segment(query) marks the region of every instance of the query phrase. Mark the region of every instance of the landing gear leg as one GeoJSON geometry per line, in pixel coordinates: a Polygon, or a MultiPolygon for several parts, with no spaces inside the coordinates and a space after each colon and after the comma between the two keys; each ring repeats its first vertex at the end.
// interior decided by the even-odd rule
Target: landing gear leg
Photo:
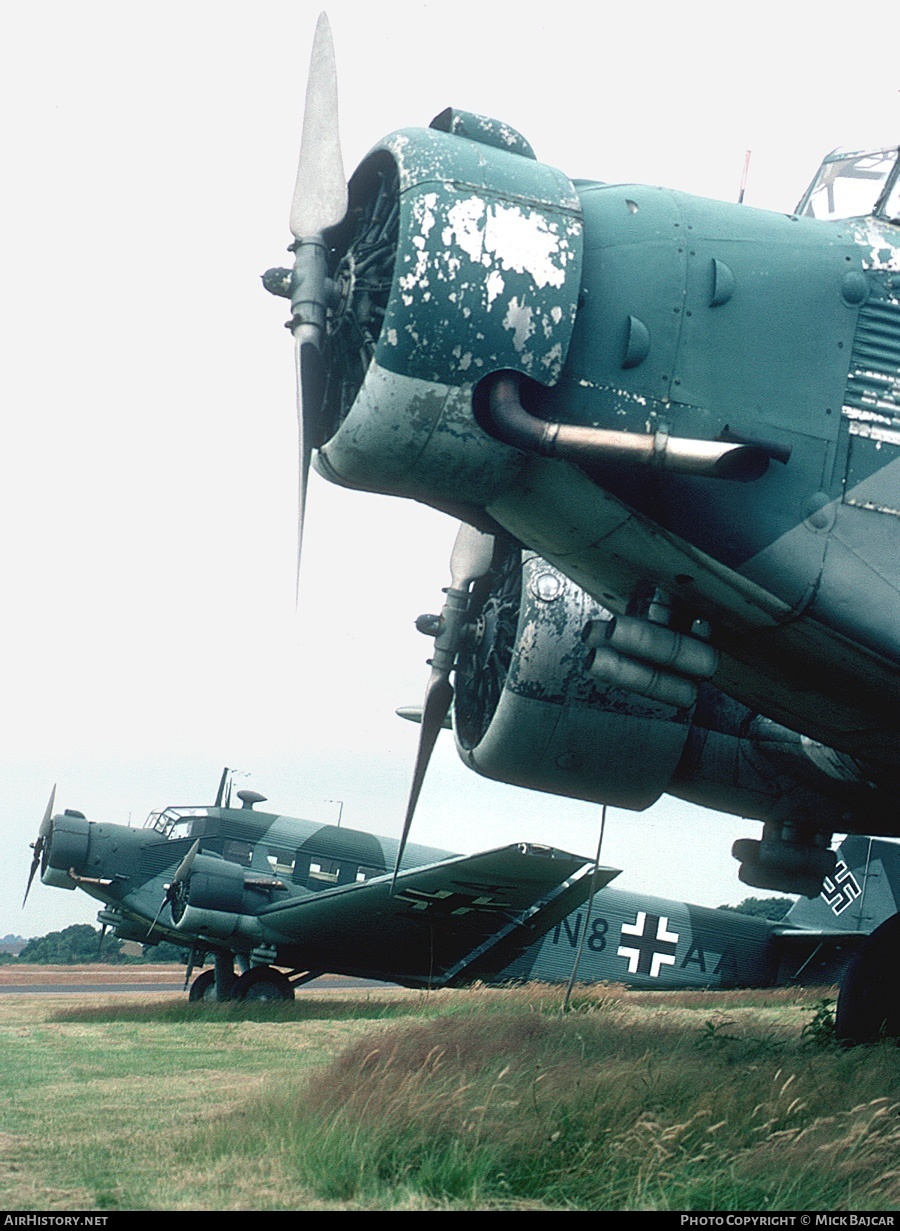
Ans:
{"type": "Polygon", "coordinates": [[[836,1035],[839,1041],[848,1044],[874,1043],[886,1038],[900,1041],[900,912],[887,920],[872,932],[849,964],[842,980],[836,1015],[836,1035]]]}
{"type": "Polygon", "coordinates": [[[232,953],[216,953],[214,961],[216,997],[220,1001],[225,1001],[232,998],[232,992],[235,981],[234,961],[232,953]]]}
{"type": "Polygon", "coordinates": [[[236,979],[232,955],[228,954],[216,954],[214,968],[202,971],[192,983],[189,992],[189,1001],[223,1002],[233,998],[233,989],[236,979]]]}

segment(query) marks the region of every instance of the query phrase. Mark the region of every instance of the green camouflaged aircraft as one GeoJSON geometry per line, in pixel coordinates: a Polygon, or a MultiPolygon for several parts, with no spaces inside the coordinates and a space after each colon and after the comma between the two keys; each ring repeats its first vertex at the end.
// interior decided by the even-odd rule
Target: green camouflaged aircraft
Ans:
{"type": "MultiPolygon", "coordinates": [[[[763,822],[762,837],[734,845],[745,883],[815,896],[835,868],[834,833],[900,835],[900,159],[897,146],[829,154],[794,213],[778,214],[643,185],[577,181],[538,161],[527,140],[506,123],[449,107],[426,128],[407,128],[380,140],[346,184],[338,139],[334,55],[324,14],[314,44],[291,224],[295,267],[266,273],[266,288],[291,299],[301,423],[301,527],[309,463],[338,485],[413,498],[461,519],[443,614],[421,622],[436,642],[401,853],[432,747],[452,705],[460,755],[480,773],[529,787],[641,810],[666,790],[763,822]],[[523,582],[523,559],[537,561],[523,582]]],[[[900,1034],[900,918],[878,928],[841,996],[838,1025],[847,1038],[900,1034]]]]}
{"type": "Polygon", "coordinates": [[[255,810],[264,797],[247,789],[237,793],[242,806],[232,808],[230,776],[225,770],[214,806],[172,806],[151,814],[143,829],[91,822],[74,809],[54,815],[52,795],[36,841],[26,897],[39,866],[44,885],[82,890],[105,904],[97,918],[119,937],[153,945],[167,939],[191,951],[186,983],[196,967],[213,962],[192,981],[190,999],[291,999],[295,988],[327,972],[425,987],[518,981],[615,981],[646,988],[765,986],[788,983],[833,983],[874,926],[895,912],[900,898],[900,848],[890,843],[850,837],[839,852],[840,862],[817,901],[800,900],[782,923],[606,888],[618,872],[551,848],[522,844],[467,857],[408,843],[395,884],[392,873],[399,842],[366,833],[255,810]]]}

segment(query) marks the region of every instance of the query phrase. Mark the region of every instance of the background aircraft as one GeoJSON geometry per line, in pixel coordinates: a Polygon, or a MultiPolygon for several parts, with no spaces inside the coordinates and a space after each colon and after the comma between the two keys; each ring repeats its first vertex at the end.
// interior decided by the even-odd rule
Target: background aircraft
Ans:
{"type": "MultiPolygon", "coordinates": [[[[473,856],[458,856],[423,846],[408,846],[395,875],[399,843],[357,830],[255,811],[265,797],[254,791],[239,790],[240,807],[231,808],[231,775],[225,770],[214,806],[169,807],[151,814],[143,829],[91,822],[75,809],[54,815],[52,794],[36,838],[25,898],[39,868],[43,884],[68,889],[79,888],[105,904],[98,918],[121,938],[153,944],[165,939],[189,948],[201,964],[208,952],[215,956],[215,970],[202,973],[192,986],[191,997],[282,998],[293,995],[293,986],[327,971],[422,986],[439,986],[472,978],[467,972],[515,930],[539,936],[587,898],[591,883],[585,858],[526,842],[473,856]]],[[[597,883],[605,884],[616,870],[598,869],[597,883]]]]}
{"type": "Polygon", "coordinates": [[[394,890],[390,870],[397,857],[398,841],[256,810],[263,796],[240,790],[241,808],[231,808],[231,781],[226,770],[214,806],[168,807],[152,814],[142,830],[91,822],[74,809],[53,815],[53,796],[39,830],[26,896],[39,867],[44,885],[82,890],[105,905],[97,918],[119,937],[152,944],[166,939],[191,950],[188,980],[195,966],[215,962],[191,983],[190,999],[284,999],[322,973],[341,973],[424,987],[517,981],[610,981],[648,988],[726,987],[834,983],[867,934],[896,911],[900,887],[900,850],[891,844],[855,836],[840,849],[838,867],[819,898],[797,902],[783,923],[607,888],[617,872],[560,851],[523,844],[469,857],[408,844],[394,890]]]}
{"type": "MultiPolygon", "coordinates": [[[[774,214],[641,185],[577,181],[538,161],[527,139],[502,121],[448,107],[426,129],[404,129],[380,141],[345,185],[337,124],[335,68],[325,18],[314,43],[291,225],[294,268],[267,271],[266,288],[291,300],[300,426],[300,537],[312,451],[320,474],[342,486],[409,497],[461,518],[444,611],[423,627],[436,637],[401,854],[432,749],[449,711],[465,654],[492,653],[496,632],[475,592],[483,581],[501,607],[507,543],[532,549],[605,608],[584,628],[525,627],[523,656],[533,684],[543,647],[582,675],[664,708],[604,746],[605,766],[553,732],[584,738],[610,707],[583,696],[522,696],[522,718],[505,713],[500,683],[470,722],[456,705],[456,734],[473,765],[507,781],[537,746],[553,751],[540,788],[640,809],[658,795],[657,783],[621,774],[642,761],[666,780],[684,753],[692,726],[740,737],[754,724],[774,727],[748,741],[755,751],[769,739],[800,744],[800,790],[762,811],[763,835],[734,844],[745,883],[815,895],[835,870],[834,832],[898,834],[895,808],[900,766],[900,526],[896,496],[900,441],[900,154],[896,143],[828,157],[793,215],[774,214]],[[828,779],[843,799],[825,812],[810,803],[828,779]]],[[[842,996],[845,1025],[864,1016],[900,1032],[900,971],[893,924],[870,940],[864,965],[887,972],[877,979],[854,975],[842,996]]],[[[509,666],[496,654],[493,675],[498,682],[509,666]]]]}

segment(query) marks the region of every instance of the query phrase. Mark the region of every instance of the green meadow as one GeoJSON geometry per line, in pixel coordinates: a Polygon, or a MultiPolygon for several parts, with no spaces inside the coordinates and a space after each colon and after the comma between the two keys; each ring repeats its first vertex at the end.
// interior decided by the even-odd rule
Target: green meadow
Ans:
{"type": "Polygon", "coordinates": [[[900,1205],[900,1049],[892,1045],[846,1050],[833,1045],[830,992],[793,990],[722,993],[636,993],[612,986],[578,988],[566,1012],[562,990],[544,986],[421,993],[396,989],[316,992],[313,984],[293,1004],[193,1005],[174,995],[6,995],[0,998],[0,1207],[7,1210],[542,1209],[733,1211],[895,1211],[900,1205]]]}

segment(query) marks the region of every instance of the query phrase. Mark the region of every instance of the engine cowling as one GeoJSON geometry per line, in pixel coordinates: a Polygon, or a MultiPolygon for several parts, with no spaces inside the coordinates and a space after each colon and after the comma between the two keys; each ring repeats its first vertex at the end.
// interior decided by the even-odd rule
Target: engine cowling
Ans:
{"type": "Polygon", "coordinates": [[[492,568],[474,594],[470,637],[457,662],[454,723],[460,755],[469,766],[485,776],[524,787],[637,810],[650,806],[667,789],[687,740],[691,712],[605,684],[588,673],[589,649],[581,639],[587,623],[609,617],[609,613],[555,568],[507,540],[499,540],[492,568]]]}
{"type": "Polygon", "coordinates": [[[189,877],[179,888],[172,906],[172,915],[177,929],[186,933],[207,935],[222,939],[238,938],[253,943],[259,942],[262,933],[257,916],[260,909],[271,900],[268,894],[256,884],[247,885],[248,869],[234,862],[199,853],[194,860],[189,877]]]}
{"type": "Polygon", "coordinates": [[[54,818],[43,854],[41,869],[41,883],[55,887],[74,889],[78,884],[69,874],[71,868],[81,872],[85,871],[88,864],[92,826],[81,813],[69,810],[54,818]]]}
{"type": "Polygon", "coordinates": [[[337,483],[422,499],[436,504],[485,504],[510,483],[521,465],[520,454],[483,431],[472,416],[472,388],[488,373],[503,370],[531,377],[545,387],[558,381],[573,333],[581,284],[583,229],[579,197],[566,175],[537,161],[526,141],[506,125],[460,112],[447,112],[426,129],[407,129],[385,138],[362,163],[350,181],[346,221],[327,235],[336,303],[329,311],[326,356],[329,372],[316,466],[337,483]]]}

